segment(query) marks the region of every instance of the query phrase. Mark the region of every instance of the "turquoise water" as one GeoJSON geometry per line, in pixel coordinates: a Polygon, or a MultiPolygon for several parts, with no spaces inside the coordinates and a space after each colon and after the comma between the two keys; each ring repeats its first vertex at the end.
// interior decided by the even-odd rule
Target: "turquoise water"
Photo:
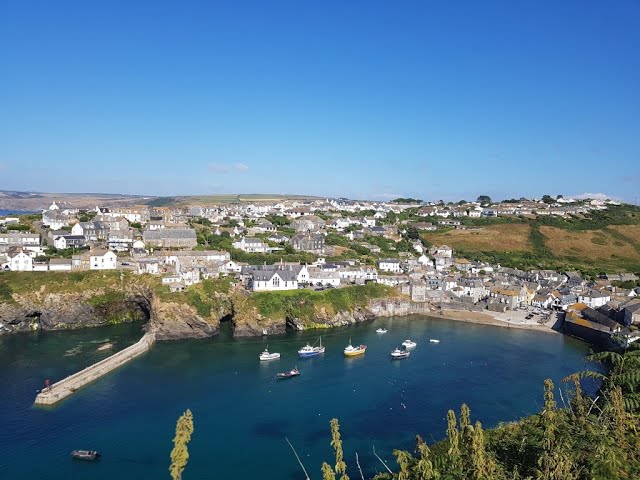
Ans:
{"type": "Polygon", "coordinates": [[[46,377],[56,380],[109,354],[96,352],[98,342],[108,339],[119,349],[136,341],[141,334],[139,324],[69,332],[27,334],[0,338],[0,470],[3,478],[116,479],[168,478],[169,455],[177,417],[189,407],[195,415],[195,432],[189,447],[191,455],[184,479],[235,478],[301,479],[305,477],[283,437],[287,436],[296,448],[312,478],[320,478],[320,462],[331,459],[329,419],[340,418],[347,464],[352,471],[356,449],[368,475],[381,469],[371,452],[373,445],[382,457],[392,462],[392,448],[411,448],[417,432],[430,441],[444,436],[446,411],[467,402],[474,418],[489,426],[537,411],[542,403],[542,382],[547,376],[558,382],[565,375],[586,367],[584,356],[589,350],[585,344],[559,335],[468,324],[435,318],[387,319],[323,332],[324,356],[298,361],[295,352],[308,340],[313,343],[319,332],[294,332],[268,339],[270,350],[281,352],[282,358],[267,364],[257,361],[267,339],[232,339],[227,324],[218,338],[157,344],[147,354],[83,389],[53,409],[33,408],[34,396],[46,377]],[[390,361],[389,352],[409,336],[419,344],[408,360],[390,361]],[[75,448],[98,449],[104,458],[95,464],[72,461],[68,453],[75,448]],[[341,353],[350,339],[369,345],[363,357],[345,359],[341,353]],[[297,365],[303,375],[283,381],[274,381],[274,374],[297,365]],[[380,325],[390,329],[385,335],[374,333],[380,325]],[[430,344],[429,338],[439,338],[442,343],[430,344]]]}

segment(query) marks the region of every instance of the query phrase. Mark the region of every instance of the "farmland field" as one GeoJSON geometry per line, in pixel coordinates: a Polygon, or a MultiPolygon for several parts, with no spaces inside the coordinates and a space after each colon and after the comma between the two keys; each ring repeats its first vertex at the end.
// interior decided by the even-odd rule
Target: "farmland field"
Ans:
{"type": "Polygon", "coordinates": [[[477,230],[451,230],[443,233],[433,232],[423,234],[423,238],[434,244],[445,244],[455,249],[463,249],[467,251],[531,251],[532,247],[529,237],[531,229],[530,225],[524,223],[520,224],[515,223],[513,224],[502,224],[483,227],[477,230]]]}

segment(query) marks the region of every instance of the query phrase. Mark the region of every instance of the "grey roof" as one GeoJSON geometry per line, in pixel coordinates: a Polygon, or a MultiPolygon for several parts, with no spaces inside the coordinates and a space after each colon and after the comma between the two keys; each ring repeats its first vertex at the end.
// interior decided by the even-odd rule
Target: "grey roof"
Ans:
{"type": "Polygon", "coordinates": [[[145,230],[143,233],[143,239],[148,240],[179,239],[179,238],[186,239],[196,239],[196,233],[194,229],[159,229],[157,230],[145,230]]]}
{"type": "Polygon", "coordinates": [[[53,258],[49,260],[49,264],[52,265],[70,265],[72,264],[72,260],[70,259],[61,259],[53,258]]]}
{"type": "Polygon", "coordinates": [[[270,281],[276,274],[284,281],[297,281],[297,275],[295,272],[286,270],[274,270],[270,271],[264,270],[261,271],[257,270],[253,272],[253,277],[254,281],[270,281]]]}

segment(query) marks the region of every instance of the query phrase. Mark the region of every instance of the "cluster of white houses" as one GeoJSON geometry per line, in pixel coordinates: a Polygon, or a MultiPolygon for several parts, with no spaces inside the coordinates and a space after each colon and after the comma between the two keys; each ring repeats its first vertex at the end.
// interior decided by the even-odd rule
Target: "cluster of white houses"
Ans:
{"type": "MultiPolygon", "coordinates": [[[[45,229],[41,234],[15,231],[0,234],[0,269],[15,271],[128,270],[141,274],[159,275],[172,291],[180,291],[203,279],[234,274],[249,291],[276,291],[303,288],[335,288],[347,285],[376,282],[395,287],[415,301],[457,305],[463,308],[486,308],[494,310],[511,310],[527,306],[543,309],[566,309],[574,305],[584,305],[583,311],[621,308],[626,324],[637,323],[640,312],[638,290],[612,287],[612,281],[638,280],[633,274],[619,274],[591,282],[583,279],[575,272],[558,272],[543,270],[524,272],[455,257],[452,248],[442,245],[426,248],[419,240],[413,243],[413,252],[398,254],[398,258],[380,258],[374,267],[354,260],[324,261],[334,247],[325,243],[328,235],[338,235],[366,249],[375,255],[381,252],[375,236],[397,241],[401,239],[398,225],[378,225],[379,220],[391,213],[399,213],[417,205],[339,200],[291,201],[259,205],[242,203],[206,208],[197,206],[185,209],[122,208],[112,209],[97,207],[92,212],[83,212],[63,203],[54,203],[41,215],[45,229]],[[296,251],[313,253],[317,261],[308,264],[282,262],[272,265],[247,265],[232,260],[229,252],[208,250],[197,251],[198,237],[194,228],[189,227],[189,220],[210,221],[214,235],[230,234],[234,248],[248,253],[263,254],[281,251],[289,244],[296,251]],[[266,215],[288,216],[290,236],[280,233],[266,215]],[[72,253],[68,258],[47,258],[44,254],[46,245],[72,253]],[[332,217],[321,218],[315,212],[332,212],[332,217]],[[82,213],[91,220],[78,221],[82,213]],[[222,226],[232,220],[235,227],[222,226]]],[[[504,205],[481,205],[475,202],[456,205],[429,204],[420,206],[417,215],[442,219],[412,224],[418,229],[429,230],[438,226],[457,227],[461,216],[472,217],[521,214],[530,210],[540,215],[608,208],[606,202],[585,202],[578,204],[559,199],[556,204],[529,201],[504,205]]],[[[16,224],[10,217],[1,221],[3,225],[16,224]]]]}

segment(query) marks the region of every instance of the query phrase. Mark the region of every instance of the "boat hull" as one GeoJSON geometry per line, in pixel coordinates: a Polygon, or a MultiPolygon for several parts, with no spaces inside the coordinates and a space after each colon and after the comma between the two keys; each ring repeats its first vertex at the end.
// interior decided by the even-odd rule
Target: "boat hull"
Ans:
{"type": "Polygon", "coordinates": [[[350,352],[345,351],[344,354],[346,357],[352,357],[362,355],[365,353],[366,349],[361,349],[363,350],[352,351],[348,351],[350,352]]]}

